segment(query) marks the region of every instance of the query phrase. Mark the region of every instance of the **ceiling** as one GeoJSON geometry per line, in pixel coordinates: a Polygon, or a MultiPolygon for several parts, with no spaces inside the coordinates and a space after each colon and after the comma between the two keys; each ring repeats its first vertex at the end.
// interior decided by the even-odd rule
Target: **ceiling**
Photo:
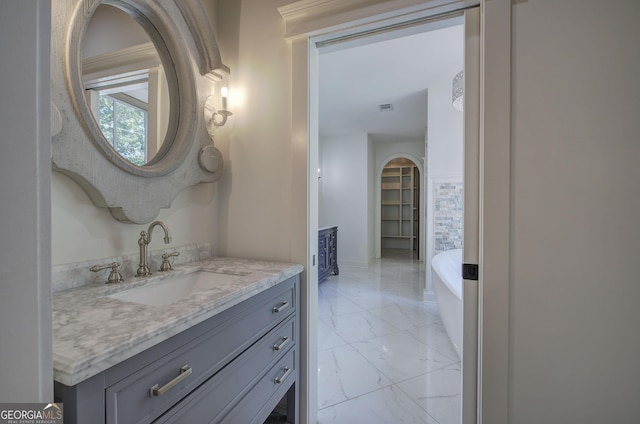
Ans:
{"type": "Polygon", "coordinates": [[[427,120],[427,88],[436,84],[451,84],[452,77],[463,68],[463,26],[457,21],[451,21],[443,27],[441,23],[437,29],[415,28],[408,35],[406,31],[388,32],[379,36],[368,37],[364,43],[362,39],[355,43],[345,42],[342,46],[320,49],[319,94],[320,136],[333,136],[365,132],[382,139],[405,137],[424,137],[427,120]],[[393,111],[379,112],[379,104],[393,104],[393,111]]]}

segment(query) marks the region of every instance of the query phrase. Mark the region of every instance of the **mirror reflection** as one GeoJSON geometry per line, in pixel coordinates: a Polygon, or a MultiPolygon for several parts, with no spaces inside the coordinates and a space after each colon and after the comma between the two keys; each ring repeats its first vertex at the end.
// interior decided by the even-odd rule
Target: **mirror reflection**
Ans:
{"type": "Polygon", "coordinates": [[[87,26],[82,42],[82,77],[87,103],[107,143],[122,157],[134,165],[142,166],[152,161],[161,148],[166,136],[170,114],[169,90],[161,59],[145,29],[124,11],[109,5],[101,4],[97,8],[87,26]]]}

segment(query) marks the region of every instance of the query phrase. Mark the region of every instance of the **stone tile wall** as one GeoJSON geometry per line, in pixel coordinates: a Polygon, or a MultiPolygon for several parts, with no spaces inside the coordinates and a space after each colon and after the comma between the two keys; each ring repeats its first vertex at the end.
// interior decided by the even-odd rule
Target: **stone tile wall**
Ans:
{"type": "Polygon", "coordinates": [[[450,181],[448,182],[435,182],[433,187],[434,207],[433,219],[434,239],[434,254],[449,250],[462,248],[463,242],[463,182],[450,181]]]}

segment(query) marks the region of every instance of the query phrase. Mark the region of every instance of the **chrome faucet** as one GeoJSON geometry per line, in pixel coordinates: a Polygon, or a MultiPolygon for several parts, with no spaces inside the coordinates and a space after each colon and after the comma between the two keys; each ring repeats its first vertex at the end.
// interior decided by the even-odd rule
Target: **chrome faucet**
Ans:
{"type": "Polygon", "coordinates": [[[136,275],[138,277],[151,275],[150,269],[148,265],[147,258],[147,247],[151,240],[152,231],[154,227],[158,225],[162,227],[164,231],[164,243],[168,245],[171,241],[171,238],[168,227],[163,222],[159,221],[153,221],[150,225],[147,231],[141,231],[140,236],[138,243],[140,251],[140,261],[138,269],[136,275]]]}

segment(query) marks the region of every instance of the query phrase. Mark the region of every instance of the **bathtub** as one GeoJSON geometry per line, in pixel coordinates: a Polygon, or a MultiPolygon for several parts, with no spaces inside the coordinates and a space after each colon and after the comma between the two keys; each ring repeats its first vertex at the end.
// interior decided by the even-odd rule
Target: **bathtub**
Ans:
{"type": "Polygon", "coordinates": [[[431,262],[433,288],[436,294],[442,321],[448,335],[460,359],[462,350],[463,320],[462,281],[461,268],[462,270],[462,249],[455,249],[439,253],[434,256],[431,262]]]}

